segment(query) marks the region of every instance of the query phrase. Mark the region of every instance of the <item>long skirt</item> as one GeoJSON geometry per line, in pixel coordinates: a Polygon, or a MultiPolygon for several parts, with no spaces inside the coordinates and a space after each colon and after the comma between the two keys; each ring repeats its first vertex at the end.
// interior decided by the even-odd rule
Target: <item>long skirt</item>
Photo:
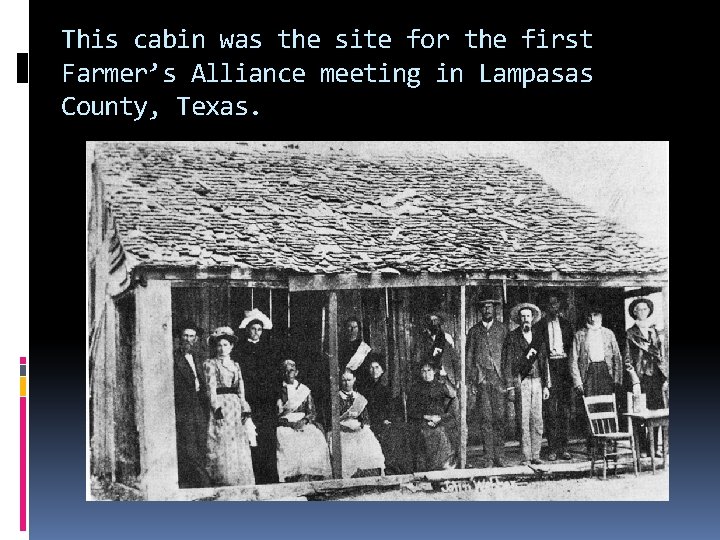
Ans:
{"type": "Polygon", "coordinates": [[[374,433],[375,432],[385,457],[385,470],[386,474],[408,474],[413,472],[413,468],[412,451],[410,447],[410,436],[409,426],[402,422],[394,422],[388,425],[373,426],[374,433]]]}
{"type": "Polygon", "coordinates": [[[665,401],[662,388],[665,380],[664,375],[656,368],[652,375],[641,375],[640,378],[641,391],[646,394],[646,400],[647,408],[652,410],[665,408],[665,401]]]}
{"type": "Polygon", "coordinates": [[[359,470],[374,469],[379,469],[384,470],[385,466],[385,459],[379,442],[371,429],[367,426],[363,426],[359,431],[341,431],[342,475],[343,478],[349,478],[356,474],[359,470]]]}
{"type": "Polygon", "coordinates": [[[442,470],[454,454],[444,425],[431,427],[424,423],[415,423],[414,449],[415,457],[415,470],[418,472],[437,470],[442,470]]]}
{"type": "Polygon", "coordinates": [[[605,362],[591,362],[588,367],[585,378],[584,385],[585,396],[608,395],[614,394],[614,381],[605,362]]]}
{"type": "Polygon", "coordinates": [[[208,428],[208,472],[215,485],[255,485],[250,447],[246,432],[242,422],[240,401],[238,396],[234,394],[223,394],[218,396],[218,407],[222,407],[224,417],[223,421],[216,421],[211,412],[208,428]]]}
{"type": "Polygon", "coordinates": [[[287,478],[299,475],[304,475],[328,477],[332,477],[329,449],[323,433],[314,424],[307,424],[299,431],[287,426],[277,426],[277,466],[279,481],[284,483],[287,478]]]}
{"type": "MultiPolygon", "coordinates": [[[[608,365],[604,362],[591,362],[588,366],[584,382],[584,396],[611,395],[615,393],[614,380],[610,373],[608,365]]],[[[596,404],[590,412],[607,412],[611,410],[612,406],[608,404],[596,404]]],[[[585,429],[587,437],[587,447],[590,448],[592,443],[591,433],[591,429],[588,421],[586,419],[585,429]]]]}
{"type": "MultiPolygon", "coordinates": [[[[640,378],[641,391],[646,395],[646,405],[648,410],[653,410],[665,408],[665,402],[662,387],[666,377],[662,374],[656,367],[652,375],[641,375],[640,378]]],[[[655,452],[660,445],[659,428],[654,428],[655,448],[650,448],[649,438],[647,428],[639,429],[638,445],[641,452],[655,452]]]]}

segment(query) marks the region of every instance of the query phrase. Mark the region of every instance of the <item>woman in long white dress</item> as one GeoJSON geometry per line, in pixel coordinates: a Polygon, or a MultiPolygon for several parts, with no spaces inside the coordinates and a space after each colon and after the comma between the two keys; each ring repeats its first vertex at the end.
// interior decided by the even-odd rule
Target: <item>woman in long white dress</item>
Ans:
{"type": "Polygon", "coordinates": [[[239,365],[229,357],[237,338],[229,327],[220,327],[213,332],[209,339],[210,347],[216,350],[217,356],[204,362],[204,370],[211,408],[208,429],[208,472],[215,485],[253,485],[255,482],[248,436],[245,423],[250,413],[250,408],[245,399],[242,375],[239,365]]]}
{"type": "Polygon", "coordinates": [[[367,476],[373,474],[378,475],[384,473],[385,459],[380,444],[370,427],[370,421],[367,406],[368,402],[366,398],[359,393],[353,390],[356,378],[352,371],[347,370],[342,374],[340,395],[340,414],[342,469],[342,478],[348,478],[355,476],[367,476]]]}
{"type": "Polygon", "coordinates": [[[277,401],[278,420],[277,435],[277,468],[280,482],[299,480],[317,480],[332,477],[332,472],[328,447],[322,431],[315,423],[315,409],[310,389],[296,379],[298,372],[295,362],[291,360],[285,360],[282,365],[284,379],[281,390],[281,394],[277,401]]]}

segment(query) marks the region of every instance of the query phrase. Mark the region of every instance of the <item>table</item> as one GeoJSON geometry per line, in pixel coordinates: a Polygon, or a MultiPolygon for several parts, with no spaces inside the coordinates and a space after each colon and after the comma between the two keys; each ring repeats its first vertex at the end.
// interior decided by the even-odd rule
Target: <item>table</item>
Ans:
{"type": "MultiPolygon", "coordinates": [[[[628,417],[629,425],[629,430],[633,430],[633,425],[632,420],[636,419],[639,424],[643,424],[647,427],[651,453],[650,451],[652,470],[654,474],[655,470],[655,451],[654,428],[659,427],[661,428],[663,440],[663,467],[666,467],[666,461],[668,441],[669,409],[646,410],[641,412],[628,412],[623,414],[628,417]]],[[[640,472],[640,451],[636,448],[638,470],[640,472]]]]}

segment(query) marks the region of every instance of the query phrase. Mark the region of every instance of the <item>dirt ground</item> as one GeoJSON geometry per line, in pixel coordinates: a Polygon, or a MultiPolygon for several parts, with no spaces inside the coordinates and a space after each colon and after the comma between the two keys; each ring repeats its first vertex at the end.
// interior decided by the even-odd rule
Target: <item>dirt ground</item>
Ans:
{"type": "MultiPolygon", "coordinates": [[[[413,492],[405,488],[391,491],[370,493],[340,498],[333,500],[363,501],[507,501],[669,501],[669,471],[659,471],[655,474],[644,472],[637,478],[630,474],[623,474],[616,477],[611,476],[606,480],[590,478],[536,481],[524,483],[516,482],[484,482],[471,486],[467,484],[461,485],[468,490],[450,492],[428,491],[421,490],[413,492]]],[[[461,486],[452,484],[445,489],[453,489],[461,486]]]]}

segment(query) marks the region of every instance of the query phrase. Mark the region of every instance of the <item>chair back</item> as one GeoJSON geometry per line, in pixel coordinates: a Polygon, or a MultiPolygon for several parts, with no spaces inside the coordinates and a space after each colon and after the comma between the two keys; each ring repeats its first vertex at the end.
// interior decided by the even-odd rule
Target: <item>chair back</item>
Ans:
{"type": "Polygon", "coordinates": [[[615,394],[603,395],[583,397],[584,405],[593,435],[598,435],[614,433],[618,433],[619,431],[616,402],[615,394]]]}

